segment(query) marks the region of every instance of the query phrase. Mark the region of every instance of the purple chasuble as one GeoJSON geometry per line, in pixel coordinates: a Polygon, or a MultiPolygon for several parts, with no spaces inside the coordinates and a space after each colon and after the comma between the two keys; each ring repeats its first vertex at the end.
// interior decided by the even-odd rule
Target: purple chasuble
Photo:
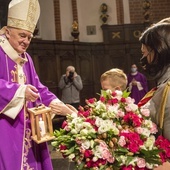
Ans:
{"type": "Polygon", "coordinates": [[[128,81],[128,85],[127,85],[129,88],[129,83],[131,83],[134,78],[138,83],[139,81],[143,89],[141,90],[140,91],[136,85],[134,87],[133,85],[131,91],[130,96],[131,97],[134,99],[135,99],[135,104],[139,104],[138,103],[144,96],[148,91],[147,81],[145,76],[142,74],[138,72],[136,73],[138,74],[133,75],[131,74],[127,75],[128,81]]]}
{"type": "MultiPolygon", "coordinates": [[[[13,98],[16,92],[20,85],[19,83],[13,82],[14,78],[14,74],[16,70],[16,63],[6,55],[2,48],[0,46],[0,112],[2,112],[0,115],[0,127],[1,131],[0,148],[0,170],[53,170],[52,165],[48,148],[47,143],[37,144],[30,139],[31,133],[30,120],[26,116],[25,110],[23,105],[21,110],[15,119],[13,119],[3,114],[2,110],[7,107],[13,98]]],[[[24,64],[23,68],[26,78],[26,84],[30,84],[36,87],[38,90],[42,99],[42,103],[48,106],[51,101],[57,97],[48,90],[48,88],[43,85],[40,81],[34,67],[31,57],[26,53],[25,54],[28,61],[24,64]]],[[[35,103],[30,102],[27,107],[35,107],[35,103]]],[[[16,107],[15,105],[12,107],[16,107]]]]}

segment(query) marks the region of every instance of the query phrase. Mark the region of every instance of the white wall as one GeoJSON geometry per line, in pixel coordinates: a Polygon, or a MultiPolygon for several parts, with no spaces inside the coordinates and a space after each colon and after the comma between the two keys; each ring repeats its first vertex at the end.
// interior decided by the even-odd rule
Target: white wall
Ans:
{"type": "Polygon", "coordinates": [[[79,28],[80,33],[79,40],[79,41],[84,42],[102,42],[103,40],[103,36],[101,27],[102,23],[102,22],[100,19],[100,15],[102,14],[100,11],[100,7],[102,3],[106,3],[108,6],[108,12],[107,14],[109,15],[108,22],[109,25],[112,25],[117,23],[116,7],[116,3],[115,0],[78,0],[77,2],[78,10],[79,28]],[[94,26],[92,25],[96,26],[96,35],[87,35],[87,32],[86,27],[91,25],[94,26]]]}
{"type": "Polygon", "coordinates": [[[125,24],[129,24],[130,22],[130,17],[129,4],[129,0],[123,0],[124,16],[124,22],[125,24]]]}
{"type": "MultiPolygon", "coordinates": [[[[100,19],[101,12],[100,11],[100,7],[102,3],[106,3],[108,6],[108,12],[107,14],[109,15],[108,22],[109,25],[113,25],[117,24],[116,4],[116,0],[77,0],[77,4],[79,25],[79,33],[80,31],[79,40],[81,42],[103,42],[103,35],[101,27],[102,23],[100,19]],[[94,35],[87,35],[87,26],[95,26],[96,28],[96,34],[94,35]]],[[[54,7],[53,0],[39,0],[41,9],[41,13],[39,21],[40,35],[40,37],[44,40],[55,40],[55,26],[54,11],[54,7]]],[[[71,35],[73,19],[72,12],[72,7],[71,0],[60,0],[60,7],[61,27],[62,41],[73,41],[73,37],[71,35]]],[[[129,10],[129,4],[128,0],[123,0],[124,10],[124,17],[125,23],[130,23],[129,10]]]]}
{"type": "Polygon", "coordinates": [[[61,26],[62,40],[65,41],[72,41],[71,31],[72,29],[73,16],[72,11],[72,5],[71,0],[60,0],[60,12],[61,22],[61,26]]]}
{"type": "Polygon", "coordinates": [[[41,11],[39,21],[38,28],[39,26],[39,33],[40,35],[38,36],[44,40],[54,40],[56,39],[55,32],[55,26],[54,11],[54,7],[53,0],[39,0],[41,11]]]}
{"type": "MultiPolygon", "coordinates": [[[[77,4],[79,25],[79,33],[80,31],[79,40],[81,42],[102,42],[103,40],[103,36],[101,28],[102,23],[100,19],[101,12],[100,11],[100,7],[102,3],[106,3],[108,6],[108,15],[110,16],[108,20],[108,24],[113,25],[113,24],[117,24],[116,5],[116,4],[115,0],[77,0],[77,4]],[[94,35],[87,35],[87,26],[96,26],[96,34],[94,35]]],[[[65,41],[71,41],[74,39],[71,35],[73,19],[72,12],[72,7],[71,0],[60,0],[60,8],[61,22],[62,40],[65,41]]]]}

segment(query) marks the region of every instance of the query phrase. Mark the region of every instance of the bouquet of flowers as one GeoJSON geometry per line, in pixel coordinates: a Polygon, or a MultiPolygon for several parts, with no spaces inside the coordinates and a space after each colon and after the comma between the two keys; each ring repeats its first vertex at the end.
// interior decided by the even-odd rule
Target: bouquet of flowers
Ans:
{"type": "Polygon", "coordinates": [[[52,143],[52,146],[61,152],[64,157],[68,158],[76,163],[76,168],[79,170],[130,170],[136,170],[140,169],[142,170],[153,169],[167,160],[170,156],[170,142],[162,137],[156,139],[154,135],[157,131],[157,127],[150,119],[150,114],[148,109],[144,108],[140,108],[134,103],[134,99],[130,98],[128,92],[124,92],[118,91],[112,92],[109,90],[105,91],[101,90],[100,99],[93,98],[86,101],[87,105],[84,107],[80,107],[78,112],[67,116],[67,118],[63,125],[62,129],[54,131],[55,139],[52,143]]]}

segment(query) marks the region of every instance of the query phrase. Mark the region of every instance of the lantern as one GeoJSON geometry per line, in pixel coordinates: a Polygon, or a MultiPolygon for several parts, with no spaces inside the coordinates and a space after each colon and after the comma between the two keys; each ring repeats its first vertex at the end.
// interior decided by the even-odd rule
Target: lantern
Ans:
{"type": "Polygon", "coordinates": [[[51,108],[44,106],[46,105],[40,104],[42,105],[32,108],[28,108],[28,112],[30,113],[31,127],[32,134],[31,138],[37,143],[42,143],[51,140],[55,138],[53,134],[53,128],[51,116],[51,108]]]}

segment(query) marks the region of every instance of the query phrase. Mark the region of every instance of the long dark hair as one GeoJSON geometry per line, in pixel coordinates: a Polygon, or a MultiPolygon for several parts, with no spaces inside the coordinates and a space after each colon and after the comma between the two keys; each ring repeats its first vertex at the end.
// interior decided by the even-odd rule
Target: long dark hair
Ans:
{"type": "Polygon", "coordinates": [[[139,40],[140,42],[148,47],[152,50],[154,50],[155,54],[154,59],[151,64],[154,71],[155,71],[155,76],[159,71],[159,76],[163,76],[162,75],[170,63],[170,24],[168,23],[159,23],[153,25],[144,31],[139,40]]]}

